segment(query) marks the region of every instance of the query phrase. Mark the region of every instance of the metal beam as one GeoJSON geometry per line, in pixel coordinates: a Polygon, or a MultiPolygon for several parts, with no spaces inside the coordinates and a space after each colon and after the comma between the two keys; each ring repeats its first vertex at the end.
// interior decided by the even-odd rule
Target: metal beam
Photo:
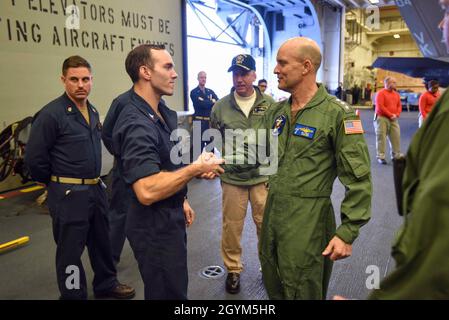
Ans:
{"type": "Polygon", "coordinates": [[[347,0],[356,8],[360,8],[361,7],[360,4],[359,4],[353,0],[347,0]]]}
{"type": "MultiPolygon", "coordinates": [[[[241,46],[245,46],[245,40],[240,37],[240,35],[238,35],[240,39],[240,41],[235,38],[226,31],[228,29],[229,25],[224,29],[222,28],[206,14],[194,5],[193,1],[191,0],[187,0],[187,2],[190,6],[200,22],[201,23],[208,34],[210,38],[206,40],[218,41],[216,39],[224,33],[225,34],[234,41],[235,41],[235,44],[241,46]],[[221,32],[218,36],[214,37],[209,31],[207,27],[204,23],[199,14],[200,14],[204,17],[217,28],[222,31],[221,32]]],[[[200,38],[205,39],[205,38],[195,36],[196,38],[200,38]]],[[[193,37],[192,35],[188,35],[189,37],[193,37]]],[[[237,19],[232,22],[234,23],[237,19]]],[[[224,42],[227,43],[229,42],[224,42]]]]}
{"type": "MultiPolygon", "coordinates": [[[[236,43],[219,40],[216,39],[212,41],[225,44],[233,45],[241,47],[243,47],[246,45],[242,44],[236,43]]],[[[188,35],[189,38],[193,38],[203,40],[207,40],[211,41],[213,39],[198,36],[190,35],[188,35]]]]}
{"type": "MultiPolygon", "coordinates": [[[[218,39],[223,33],[226,33],[227,35],[226,31],[228,28],[235,24],[240,17],[247,11],[245,10],[243,10],[232,22],[228,24],[228,26],[224,29],[222,31],[216,38],[218,39]]],[[[240,36],[241,40],[246,43],[246,40],[244,39],[240,36]]]]}
{"type": "Polygon", "coordinates": [[[340,0],[331,0],[338,5],[343,8],[346,8],[346,5],[340,0]]]}

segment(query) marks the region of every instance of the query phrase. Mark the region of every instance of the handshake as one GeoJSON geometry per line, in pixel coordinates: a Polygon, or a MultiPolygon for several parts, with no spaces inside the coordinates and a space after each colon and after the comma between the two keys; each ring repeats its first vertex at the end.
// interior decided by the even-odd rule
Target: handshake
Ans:
{"type": "Polygon", "coordinates": [[[220,166],[225,163],[225,160],[217,158],[214,153],[208,152],[203,152],[198,158],[198,159],[191,164],[195,169],[195,177],[204,179],[211,180],[219,176],[226,171],[220,166]]]}

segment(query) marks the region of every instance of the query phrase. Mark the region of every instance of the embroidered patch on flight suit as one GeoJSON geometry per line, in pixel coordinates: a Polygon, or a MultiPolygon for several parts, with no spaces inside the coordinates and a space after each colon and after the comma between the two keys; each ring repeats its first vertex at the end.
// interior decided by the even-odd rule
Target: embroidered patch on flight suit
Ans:
{"type": "Polygon", "coordinates": [[[309,139],[313,139],[315,135],[317,129],[313,127],[307,126],[300,124],[297,123],[295,126],[293,133],[294,135],[303,137],[309,139]]]}
{"type": "Polygon", "coordinates": [[[363,134],[364,132],[361,120],[346,120],[345,122],[344,120],[345,134],[349,135],[350,134],[363,134]]]}
{"type": "Polygon", "coordinates": [[[256,106],[253,110],[252,114],[257,115],[263,115],[268,108],[268,106],[256,106]]]}
{"type": "Polygon", "coordinates": [[[281,134],[286,123],[286,119],[287,119],[285,115],[281,115],[276,118],[274,124],[273,122],[272,131],[272,135],[277,136],[281,134]]]}

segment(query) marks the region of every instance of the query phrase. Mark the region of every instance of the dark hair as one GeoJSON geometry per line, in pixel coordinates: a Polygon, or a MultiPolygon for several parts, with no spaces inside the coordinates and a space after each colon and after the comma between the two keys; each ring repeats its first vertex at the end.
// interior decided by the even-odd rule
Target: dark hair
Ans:
{"type": "Polygon", "coordinates": [[[146,65],[151,68],[153,67],[153,63],[151,54],[151,50],[164,50],[166,45],[143,44],[136,47],[128,53],[125,62],[125,68],[133,83],[136,83],[139,79],[139,70],[141,66],[146,65]]]}
{"type": "Polygon", "coordinates": [[[434,85],[439,84],[439,81],[437,80],[431,80],[427,82],[426,85],[427,90],[428,90],[434,86],[434,85]]]}
{"type": "Polygon", "coordinates": [[[267,80],[265,79],[261,79],[258,81],[258,85],[260,85],[262,83],[267,83],[267,80]]]}
{"type": "Polygon", "coordinates": [[[67,74],[67,70],[70,68],[75,68],[84,67],[91,71],[91,66],[88,61],[81,57],[82,56],[74,55],[76,56],[71,56],[64,60],[62,67],[62,74],[65,76],[67,74]]]}

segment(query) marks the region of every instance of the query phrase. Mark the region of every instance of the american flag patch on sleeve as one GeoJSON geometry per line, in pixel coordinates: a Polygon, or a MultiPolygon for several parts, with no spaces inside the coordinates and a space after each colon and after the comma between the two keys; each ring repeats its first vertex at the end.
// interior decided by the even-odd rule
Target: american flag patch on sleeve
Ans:
{"type": "Polygon", "coordinates": [[[363,134],[364,132],[362,125],[361,120],[346,120],[345,122],[344,120],[345,134],[349,135],[350,134],[363,134]]]}

